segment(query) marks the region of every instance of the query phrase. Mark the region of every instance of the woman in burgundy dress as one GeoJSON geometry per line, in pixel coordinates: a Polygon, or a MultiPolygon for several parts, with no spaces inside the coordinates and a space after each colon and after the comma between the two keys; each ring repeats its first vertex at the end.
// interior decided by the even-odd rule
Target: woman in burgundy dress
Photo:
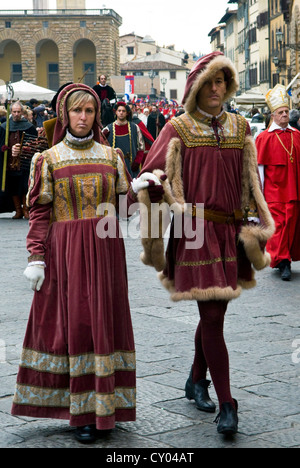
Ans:
{"type": "Polygon", "coordinates": [[[13,415],[51,418],[68,419],[71,426],[76,426],[75,437],[82,442],[93,442],[100,431],[114,428],[116,421],[135,421],[135,388],[136,384],[134,340],[128,298],[127,277],[124,244],[119,232],[118,222],[114,212],[119,194],[127,194],[130,184],[130,179],[123,159],[116,150],[100,144],[100,104],[97,94],[90,88],[81,84],[71,84],[63,89],[59,95],[57,105],[57,121],[54,133],[54,146],[45,152],[35,155],[32,162],[27,203],[30,207],[30,225],[27,240],[27,248],[30,254],[28,266],[24,273],[35,291],[23,348],[12,410],[13,415]],[[106,236],[105,224],[113,226],[114,236],[106,236]],[[104,216],[109,210],[111,216],[104,216]]]}

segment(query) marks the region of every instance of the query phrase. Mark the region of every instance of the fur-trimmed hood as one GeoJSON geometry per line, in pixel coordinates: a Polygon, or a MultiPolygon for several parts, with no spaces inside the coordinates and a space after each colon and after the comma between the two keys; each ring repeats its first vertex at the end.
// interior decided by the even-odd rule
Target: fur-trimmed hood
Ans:
{"type": "Polygon", "coordinates": [[[239,87],[238,82],[236,69],[230,59],[224,56],[224,54],[220,52],[214,52],[200,58],[195,64],[190,73],[187,79],[184,95],[182,102],[186,112],[192,112],[196,110],[197,104],[197,94],[205,82],[213,77],[218,71],[223,70],[226,76],[227,86],[227,91],[224,98],[225,101],[235,94],[239,87]]]}

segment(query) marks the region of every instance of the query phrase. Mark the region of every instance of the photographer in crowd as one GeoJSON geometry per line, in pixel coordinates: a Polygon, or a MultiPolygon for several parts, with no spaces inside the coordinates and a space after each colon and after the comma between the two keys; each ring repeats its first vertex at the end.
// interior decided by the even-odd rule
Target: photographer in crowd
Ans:
{"type": "Polygon", "coordinates": [[[31,108],[33,112],[33,122],[36,127],[37,128],[41,128],[43,127],[43,123],[45,120],[49,120],[53,115],[53,111],[49,104],[45,101],[41,104],[37,101],[38,100],[34,98],[29,101],[29,105],[31,108]]]}

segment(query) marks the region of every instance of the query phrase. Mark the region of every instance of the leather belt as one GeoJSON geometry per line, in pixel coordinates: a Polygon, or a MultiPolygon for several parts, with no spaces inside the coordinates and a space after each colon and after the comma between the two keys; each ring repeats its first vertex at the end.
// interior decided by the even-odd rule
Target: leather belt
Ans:
{"type": "Polygon", "coordinates": [[[211,221],[222,224],[234,224],[240,222],[244,220],[243,211],[241,210],[235,210],[230,214],[224,212],[211,210],[207,209],[199,209],[194,205],[188,210],[192,216],[192,217],[196,217],[207,220],[207,221],[211,221]]]}

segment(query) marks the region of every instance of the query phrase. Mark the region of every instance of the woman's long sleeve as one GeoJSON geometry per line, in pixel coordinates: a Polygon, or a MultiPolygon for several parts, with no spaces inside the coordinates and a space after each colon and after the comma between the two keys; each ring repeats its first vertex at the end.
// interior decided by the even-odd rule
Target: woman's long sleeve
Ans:
{"type": "Polygon", "coordinates": [[[52,212],[53,190],[52,178],[45,155],[38,154],[33,157],[30,173],[30,181],[29,190],[27,196],[27,203],[30,208],[29,233],[28,231],[26,246],[30,254],[29,258],[29,262],[36,261],[44,261],[45,249],[46,243],[52,212]]]}

